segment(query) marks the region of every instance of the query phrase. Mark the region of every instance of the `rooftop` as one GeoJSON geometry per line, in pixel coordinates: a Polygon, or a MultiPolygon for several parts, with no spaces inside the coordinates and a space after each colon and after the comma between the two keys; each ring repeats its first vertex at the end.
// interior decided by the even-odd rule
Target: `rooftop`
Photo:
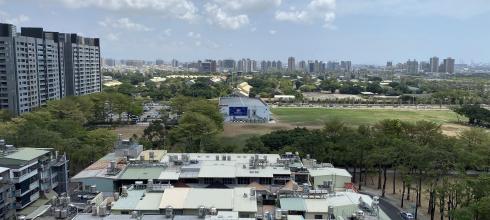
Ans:
{"type": "Polygon", "coordinates": [[[232,107],[239,106],[262,106],[266,107],[268,105],[261,100],[256,98],[242,97],[221,97],[219,100],[219,105],[222,106],[234,106],[232,107]]]}
{"type": "Polygon", "coordinates": [[[142,180],[155,179],[159,179],[160,175],[165,169],[165,167],[161,166],[147,166],[143,165],[139,166],[135,166],[131,165],[126,168],[119,177],[119,179],[126,180],[142,180]]]}
{"type": "Polygon", "coordinates": [[[160,203],[163,193],[152,192],[148,192],[144,189],[128,189],[128,196],[120,196],[118,200],[114,202],[112,206],[112,210],[140,210],[138,211],[147,210],[159,210],[160,203]]]}
{"type": "Polygon", "coordinates": [[[324,167],[320,168],[315,168],[309,169],[310,174],[312,177],[321,176],[332,176],[334,175],[339,176],[352,177],[352,175],[345,169],[335,168],[327,167],[324,167]]]}
{"type": "Polygon", "coordinates": [[[8,154],[3,156],[0,156],[0,158],[6,158],[10,159],[26,161],[30,161],[35,159],[39,157],[48,153],[49,153],[49,151],[44,149],[32,148],[16,148],[16,150],[11,153],[8,154]]]}
{"type": "Polygon", "coordinates": [[[256,199],[250,198],[249,194],[251,189],[246,187],[239,187],[232,189],[220,189],[198,188],[174,188],[166,189],[162,197],[160,205],[160,209],[164,209],[169,206],[173,207],[175,209],[195,209],[201,206],[208,207],[213,207],[219,210],[229,210],[243,212],[257,212],[257,206],[256,199]]]}

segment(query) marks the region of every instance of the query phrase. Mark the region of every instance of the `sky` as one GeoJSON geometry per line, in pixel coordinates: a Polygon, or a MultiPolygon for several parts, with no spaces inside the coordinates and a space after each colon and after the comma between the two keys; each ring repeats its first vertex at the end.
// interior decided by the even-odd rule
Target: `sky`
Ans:
{"type": "Polygon", "coordinates": [[[43,27],[45,30],[76,33],[89,37],[100,37],[102,56],[107,58],[124,59],[142,59],[149,60],[162,59],[168,61],[174,58],[183,61],[188,61],[200,59],[249,58],[260,60],[279,60],[286,61],[290,55],[299,60],[351,60],[356,64],[383,64],[387,61],[404,62],[409,59],[426,60],[433,56],[455,58],[457,63],[490,62],[490,4],[488,0],[0,0],[0,22],[11,23],[19,27],[43,27]]]}

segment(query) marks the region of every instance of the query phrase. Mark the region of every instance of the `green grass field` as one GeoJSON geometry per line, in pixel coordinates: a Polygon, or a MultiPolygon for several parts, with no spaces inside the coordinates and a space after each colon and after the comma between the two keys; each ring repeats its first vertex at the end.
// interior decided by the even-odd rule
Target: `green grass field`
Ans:
{"type": "MultiPolygon", "coordinates": [[[[403,121],[408,121],[412,122],[422,120],[432,121],[441,124],[458,122],[458,115],[450,110],[397,110],[375,109],[335,109],[313,108],[272,108],[273,117],[280,122],[293,124],[299,126],[321,126],[324,122],[334,120],[339,120],[350,126],[355,126],[365,124],[373,124],[381,120],[388,119],[399,119],[403,121]]],[[[465,120],[461,116],[459,120],[465,120]]]]}

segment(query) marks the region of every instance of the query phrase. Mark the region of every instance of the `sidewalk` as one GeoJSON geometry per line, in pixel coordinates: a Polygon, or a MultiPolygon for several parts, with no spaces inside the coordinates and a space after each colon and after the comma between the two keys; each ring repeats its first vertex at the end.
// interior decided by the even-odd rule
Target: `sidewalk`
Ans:
{"type": "MultiPolygon", "coordinates": [[[[401,199],[399,194],[394,195],[389,192],[386,192],[385,195],[384,200],[399,209],[399,211],[404,210],[404,211],[408,211],[414,213],[411,207],[410,208],[411,202],[405,200],[403,209],[400,208],[401,203],[401,199]]],[[[362,186],[362,190],[359,192],[363,192],[367,194],[374,195],[378,195],[381,199],[381,190],[380,190],[366,186],[362,186]]],[[[418,220],[430,220],[429,216],[423,214],[424,210],[419,208],[418,213],[418,220]]]]}

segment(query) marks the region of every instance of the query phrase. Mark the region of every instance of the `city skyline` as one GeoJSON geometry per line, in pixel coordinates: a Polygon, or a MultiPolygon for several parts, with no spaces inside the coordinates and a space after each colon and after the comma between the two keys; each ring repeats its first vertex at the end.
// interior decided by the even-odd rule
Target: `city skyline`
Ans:
{"type": "Polygon", "coordinates": [[[454,57],[458,63],[489,62],[488,53],[490,46],[484,41],[489,32],[483,28],[490,15],[490,6],[481,0],[462,3],[462,1],[420,1],[416,0],[402,1],[390,1],[378,0],[367,3],[365,1],[327,0],[292,1],[288,0],[249,1],[239,0],[212,0],[204,2],[189,0],[177,0],[99,1],[91,0],[80,2],[69,0],[48,0],[41,3],[33,0],[11,1],[0,1],[0,22],[11,23],[19,27],[43,27],[47,30],[57,30],[102,38],[102,56],[118,59],[136,59],[153,60],[159,58],[166,60],[187,60],[252,57],[258,60],[269,60],[278,59],[286,62],[291,55],[298,60],[351,60],[355,63],[383,65],[388,60],[392,60],[396,63],[409,59],[426,60],[435,55],[439,57],[454,57]],[[471,40],[461,42],[467,35],[471,33],[471,40]]]}

